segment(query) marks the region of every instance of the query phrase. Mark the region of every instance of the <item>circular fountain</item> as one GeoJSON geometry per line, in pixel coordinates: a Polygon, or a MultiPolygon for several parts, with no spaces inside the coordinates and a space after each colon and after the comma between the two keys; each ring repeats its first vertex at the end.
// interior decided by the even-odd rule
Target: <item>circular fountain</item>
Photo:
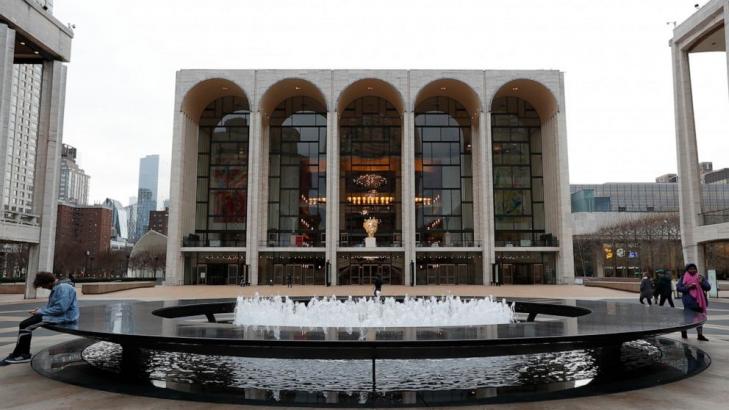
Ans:
{"type": "Polygon", "coordinates": [[[63,381],[133,394],[219,402],[328,406],[356,405],[387,406],[469,404],[549,399],[626,390],[672,381],[698,373],[711,362],[701,350],[657,336],[698,326],[706,320],[704,315],[609,301],[517,300],[501,301],[479,297],[405,298],[251,298],[226,300],[154,302],[119,302],[81,308],[81,321],[70,325],[45,325],[50,329],[85,337],[43,351],[34,358],[33,367],[42,374],[63,381]]]}

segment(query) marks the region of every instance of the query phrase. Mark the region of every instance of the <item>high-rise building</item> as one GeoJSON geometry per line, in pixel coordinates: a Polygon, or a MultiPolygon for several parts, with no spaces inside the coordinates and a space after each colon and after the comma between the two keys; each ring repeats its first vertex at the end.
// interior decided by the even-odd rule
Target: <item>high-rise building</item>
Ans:
{"type": "Polygon", "coordinates": [[[66,203],[59,203],[56,233],[56,239],[59,255],[55,268],[60,271],[76,271],[81,269],[80,261],[84,259],[84,271],[93,266],[93,260],[105,255],[110,251],[112,226],[112,210],[104,205],[84,206],[78,206],[66,203]],[[60,266],[76,260],[75,266],[60,266]]]}
{"type": "MultiPolygon", "coordinates": [[[[60,168],[65,95],[66,69],[64,62],[70,61],[73,32],[69,26],[53,18],[51,1],[16,0],[2,2],[0,9],[0,212],[0,246],[6,243],[23,244],[22,248],[27,250],[27,256],[17,260],[25,260],[26,298],[34,298],[36,293],[32,285],[37,271],[53,271],[57,212],[58,183],[60,168]]],[[[0,271],[0,275],[8,274],[4,267],[0,271]]]]}
{"type": "Polygon", "coordinates": [[[7,148],[4,159],[6,163],[4,179],[3,206],[4,210],[26,214],[31,214],[33,207],[33,195],[36,151],[38,135],[38,128],[42,70],[41,66],[36,64],[13,64],[12,82],[10,104],[10,116],[8,124],[8,131],[7,148]]]}
{"type": "Polygon", "coordinates": [[[155,211],[151,211],[149,215],[149,230],[153,230],[162,234],[167,235],[168,227],[168,221],[169,209],[165,208],[164,210],[155,211]]]}
{"type": "Polygon", "coordinates": [[[125,208],[120,201],[109,198],[106,198],[102,205],[109,208],[112,210],[112,241],[117,242],[125,242],[129,239],[128,222],[128,214],[125,208]]]}
{"type": "Polygon", "coordinates": [[[137,213],[134,240],[138,239],[148,230],[149,224],[149,212],[157,209],[158,170],[159,168],[159,155],[149,155],[140,159],[138,187],[137,213]]]}
{"type": "Polygon", "coordinates": [[[59,201],[71,203],[78,205],[88,205],[88,200],[89,176],[79,166],[76,162],[77,149],[69,145],[63,144],[62,149],[62,153],[59,184],[59,201]]]}

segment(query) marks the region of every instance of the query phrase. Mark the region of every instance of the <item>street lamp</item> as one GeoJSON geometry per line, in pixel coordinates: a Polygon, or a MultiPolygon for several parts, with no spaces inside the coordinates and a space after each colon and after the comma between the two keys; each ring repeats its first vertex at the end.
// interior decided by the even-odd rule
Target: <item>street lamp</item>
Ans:
{"type": "Polygon", "coordinates": [[[85,262],[84,271],[84,275],[86,275],[89,269],[88,270],[89,264],[89,260],[90,252],[91,251],[87,250],[85,252],[85,262]]]}

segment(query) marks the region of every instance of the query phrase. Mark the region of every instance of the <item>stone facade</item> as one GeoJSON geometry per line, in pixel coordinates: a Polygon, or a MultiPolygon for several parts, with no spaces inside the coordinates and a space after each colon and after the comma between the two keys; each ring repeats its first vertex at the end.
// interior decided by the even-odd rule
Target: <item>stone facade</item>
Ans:
{"type": "Polygon", "coordinates": [[[673,78],[678,175],[682,240],[684,261],[697,263],[700,272],[713,267],[705,264],[704,246],[708,243],[721,240],[729,240],[729,216],[725,212],[719,217],[708,209],[702,196],[701,171],[698,154],[689,60],[689,53],[708,52],[725,52],[729,67],[729,54],[726,46],[729,42],[729,31],[725,27],[729,17],[729,0],[712,0],[675,28],[670,43],[672,51],[673,78]]]}
{"type": "MultiPolygon", "coordinates": [[[[365,252],[374,256],[384,252],[403,260],[404,271],[415,270],[415,259],[428,253],[443,255],[465,253],[477,255],[480,265],[478,283],[489,284],[495,280],[498,255],[548,255],[556,261],[555,283],[571,283],[574,278],[571,231],[569,182],[563,72],[549,70],[182,70],[177,73],[172,154],[171,189],[166,284],[184,284],[196,254],[216,255],[233,254],[245,259],[248,275],[245,279],[252,284],[260,284],[259,258],[264,254],[286,253],[290,255],[320,254],[326,261],[328,272],[338,272],[337,263],[343,254],[365,252]],[[326,108],[326,198],[341,198],[339,121],[345,108],[356,99],[367,96],[382,97],[396,109],[401,119],[401,206],[402,238],[393,247],[373,249],[340,244],[340,201],[326,201],[326,240],[322,247],[271,247],[267,242],[269,124],[270,116],[280,102],[295,96],[311,97],[326,108]],[[416,239],[415,206],[405,206],[415,202],[415,109],[429,97],[449,97],[462,105],[471,117],[472,149],[474,242],[455,247],[423,247],[416,239]],[[209,103],[226,96],[244,98],[250,107],[250,124],[248,152],[246,235],[245,246],[228,247],[183,243],[184,239],[195,234],[198,148],[198,131],[201,114],[209,103]],[[558,239],[547,244],[525,241],[504,244],[495,240],[491,119],[491,109],[494,98],[515,97],[529,103],[539,115],[544,191],[545,232],[558,239]]],[[[410,285],[415,276],[410,272],[403,277],[404,284],[410,285]]],[[[337,285],[337,274],[330,274],[326,283],[337,285]]]]}

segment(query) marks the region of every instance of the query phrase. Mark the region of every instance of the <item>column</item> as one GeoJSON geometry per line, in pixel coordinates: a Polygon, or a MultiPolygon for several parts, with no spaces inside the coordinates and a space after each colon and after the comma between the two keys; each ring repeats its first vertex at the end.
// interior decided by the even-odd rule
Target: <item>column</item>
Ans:
{"type": "Polygon", "coordinates": [[[259,285],[258,258],[258,224],[260,192],[260,173],[262,128],[263,124],[262,115],[260,111],[256,111],[251,113],[249,141],[248,185],[247,199],[248,203],[246,221],[246,263],[249,267],[250,281],[252,285],[259,285]]]}
{"type": "Polygon", "coordinates": [[[494,221],[493,192],[492,188],[493,184],[493,172],[488,168],[492,165],[491,118],[490,112],[485,112],[481,111],[479,114],[479,132],[478,136],[479,140],[477,156],[478,158],[476,162],[479,168],[480,177],[478,182],[479,186],[478,207],[482,209],[480,214],[481,220],[480,228],[481,232],[483,275],[483,282],[485,286],[491,284],[492,269],[492,265],[495,261],[494,243],[494,221]]]}
{"type": "Polygon", "coordinates": [[[696,263],[701,272],[704,268],[704,260],[698,244],[694,238],[694,230],[702,224],[701,216],[702,208],[701,188],[699,177],[698,158],[690,73],[689,54],[676,44],[672,44],[675,118],[677,146],[679,197],[681,229],[684,261],[696,263]]]}
{"type": "Polygon", "coordinates": [[[66,68],[62,63],[54,61],[45,61],[43,65],[40,107],[33,198],[33,212],[41,217],[40,244],[31,246],[29,261],[29,269],[26,278],[26,285],[25,298],[35,298],[36,292],[32,285],[36,271],[53,271],[56,226],[58,187],[60,175],[60,164],[65,96],[66,68]]]}
{"type": "Polygon", "coordinates": [[[10,113],[10,103],[12,82],[14,54],[15,32],[6,25],[0,23],[0,207],[3,206],[5,174],[7,164],[6,155],[8,139],[8,125],[10,113]]]}
{"type": "Polygon", "coordinates": [[[571,207],[569,187],[569,172],[567,139],[566,122],[566,116],[564,106],[564,98],[560,102],[560,111],[555,113],[553,126],[555,135],[557,161],[555,162],[557,187],[556,197],[557,203],[557,215],[559,228],[558,237],[560,250],[558,256],[557,267],[560,278],[558,283],[567,284],[574,284],[575,273],[571,218],[571,207]]]}
{"type": "Polygon", "coordinates": [[[327,174],[326,223],[326,240],[325,245],[326,249],[325,258],[329,263],[329,282],[332,286],[337,285],[337,251],[339,240],[339,211],[340,207],[339,198],[339,149],[338,126],[338,112],[334,111],[327,112],[327,174]]]}
{"type": "Polygon", "coordinates": [[[415,263],[416,255],[415,231],[416,233],[415,214],[415,169],[414,146],[414,113],[410,111],[403,112],[402,133],[401,172],[402,190],[401,194],[402,218],[402,244],[404,252],[404,284],[407,286],[411,285],[411,261],[415,263]]]}

